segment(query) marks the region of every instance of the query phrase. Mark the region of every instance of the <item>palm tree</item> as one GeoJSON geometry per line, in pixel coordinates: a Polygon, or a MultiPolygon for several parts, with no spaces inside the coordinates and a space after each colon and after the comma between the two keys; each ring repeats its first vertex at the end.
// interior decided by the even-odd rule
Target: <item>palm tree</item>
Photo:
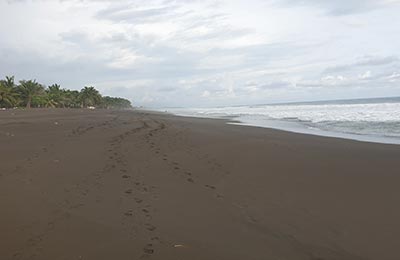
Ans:
{"type": "Polygon", "coordinates": [[[48,95],[44,95],[46,96],[43,96],[43,100],[42,101],[43,105],[48,108],[55,108],[57,107],[59,103],[58,103],[48,95]]]}
{"type": "Polygon", "coordinates": [[[108,96],[104,96],[102,99],[101,106],[102,108],[113,109],[127,109],[132,107],[131,103],[129,100],[121,98],[112,97],[108,96]]]}
{"type": "Polygon", "coordinates": [[[17,94],[15,91],[14,76],[10,77],[6,76],[6,80],[1,80],[0,83],[0,106],[11,107],[15,106],[17,102],[17,94]]]}
{"type": "Polygon", "coordinates": [[[63,94],[65,98],[65,106],[71,108],[77,108],[81,107],[81,103],[80,92],[76,90],[63,90],[63,94]]]}
{"type": "Polygon", "coordinates": [[[50,107],[65,107],[66,99],[65,90],[63,89],[61,89],[60,85],[56,84],[52,84],[54,85],[49,86],[47,90],[46,91],[48,98],[48,103],[51,104],[50,107]]]}
{"type": "Polygon", "coordinates": [[[18,86],[18,90],[20,94],[26,105],[26,109],[31,107],[32,99],[37,96],[38,96],[44,92],[44,87],[38,83],[34,80],[30,80],[26,81],[27,80],[22,80],[21,82],[20,80],[20,85],[18,86]]]}
{"type": "Polygon", "coordinates": [[[100,103],[101,101],[101,96],[99,92],[93,87],[92,86],[88,87],[86,86],[81,90],[80,95],[82,107],[94,106],[100,103]]]}
{"type": "Polygon", "coordinates": [[[4,80],[0,80],[0,108],[6,108],[26,106],[26,108],[35,107],[49,107],[54,108],[58,107],[69,108],[75,108],[93,106],[101,108],[116,109],[127,109],[132,107],[129,100],[122,98],[103,96],[93,86],[85,87],[80,91],[76,90],[62,89],[59,84],[54,84],[45,89],[45,87],[34,80],[21,80],[19,85],[15,84],[14,76],[7,76],[4,80]]]}
{"type": "Polygon", "coordinates": [[[4,77],[7,79],[1,81],[5,87],[6,87],[11,89],[15,87],[15,80],[14,76],[8,76],[4,77]]]}

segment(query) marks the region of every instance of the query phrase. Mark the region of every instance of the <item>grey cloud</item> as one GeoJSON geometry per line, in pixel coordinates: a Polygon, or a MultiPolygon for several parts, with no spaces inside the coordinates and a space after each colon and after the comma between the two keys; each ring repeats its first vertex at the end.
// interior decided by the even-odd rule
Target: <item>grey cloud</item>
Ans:
{"type": "Polygon", "coordinates": [[[138,79],[148,78],[159,79],[184,77],[203,72],[205,70],[196,69],[196,64],[201,57],[199,54],[181,50],[177,47],[164,45],[157,42],[152,42],[151,38],[135,35],[129,35],[117,33],[106,37],[95,39],[89,39],[89,36],[83,33],[71,31],[73,32],[64,33],[60,35],[62,39],[77,46],[82,52],[82,58],[85,58],[87,62],[100,63],[104,65],[112,63],[113,56],[108,58],[96,55],[98,51],[96,48],[123,48],[145,57],[157,59],[156,64],[147,64],[145,67],[144,64],[140,64],[112,70],[112,74],[117,72],[117,75],[129,78],[133,75],[138,79]],[[152,43],[150,47],[149,41],[152,43]]]}
{"type": "Polygon", "coordinates": [[[286,89],[290,88],[291,84],[290,82],[282,80],[269,80],[271,81],[265,80],[260,81],[262,82],[256,82],[252,81],[250,82],[246,82],[234,90],[238,94],[245,95],[249,93],[257,93],[262,94],[260,93],[267,92],[282,89],[286,89]]]}
{"type": "Polygon", "coordinates": [[[291,85],[289,82],[281,81],[274,81],[276,82],[272,82],[265,84],[262,85],[258,88],[265,89],[270,89],[285,88],[291,85]]]}
{"type": "Polygon", "coordinates": [[[157,88],[157,91],[164,92],[173,92],[178,90],[180,88],[174,87],[160,87],[162,88],[157,88]]]}
{"type": "MultiPolygon", "coordinates": [[[[213,39],[227,39],[231,38],[244,36],[253,33],[253,31],[249,29],[234,29],[227,26],[224,27],[214,28],[209,32],[205,33],[201,35],[197,35],[189,36],[184,34],[186,33],[190,33],[190,31],[195,29],[199,27],[193,26],[186,28],[185,30],[181,32],[181,35],[186,35],[183,37],[187,40],[194,40],[201,41],[213,39]]],[[[203,26],[207,24],[205,24],[200,25],[203,26]]]]}
{"type": "MultiPolygon", "coordinates": [[[[232,55],[242,55],[244,60],[239,64],[226,64],[225,70],[249,68],[258,69],[276,68],[280,64],[293,59],[304,56],[305,53],[312,52],[317,45],[311,44],[304,44],[296,42],[290,42],[286,41],[284,42],[280,42],[264,44],[258,44],[242,47],[238,47],[229,49],[215,48],[209,51],[208,55],[212,57],[222,57],[232,55]]],[[[287,63],[285,67],[290,66],[287,63]]]]}
{"type": "Polygon", "coordinates": [[[389,64],[397,62],[399,62],[400,60],[399,58],[395,56],[379,57],[370,56],[366,56],[364,59],[356,63],[355,65],[362,66],[376,66],[389,64]]]}
{"type": "Polygon", "coordinates": [[[83,32],[75,31],[71,31],[67,32],[64,32],[59,34],[59,35],[64,42],[67,42],[75,44],[81,44],[84,42],[88,42],[89,39],[87,34],[83,32]]]}
{"type": "Polygon", "coordinates": [[[176,12],[177,6],[168,6],[148,8],[141,8],[130,4],[123,5],[116,7],[112,7],[98,12],[96,17],[100,19],[106,19],[115,21],[120,22],[154,22],[161,17],[165,18],[166,17],[171,16],[176,12]]]}
{"type": "MultiPolygon", "coordinates": [[[[15,73],[17,78],[36,78],[44,84],[60,83],[64,87],[78,89],[87,84],[97,85],[104,94],[124,96],[139,102],[156,106],[171,105],[206,106],[211,104],[222,105],[262,102],[277,93],[279,99],[322,97],[335,98],[333,90],[360,92],[376,93],[371,90],[389,86],[394,89],[399,81],[400,62],[398,50],[394,46],[398,25],[382,16],[376,19],[375,29],[385,28],[381,34],[390,33],[392,44],[386,44],[381,37],[376,37],[371,26],[371,35],[356,32],[351,28],[336,26],[337,18],[328,16],[313,8],[292,9],[302,1],[288,0],[279,1],[279,8],[270,10],[272,17],[288,10],[297,12],[294,18],[311,17],[317,22],[327,23],[333,34],[340,29],[339,36],[348,37],[345,45],[339,41],[330,41],[317,25],[305,28],[300,24],[294,28],[283,23],[263,27],[258,25],[269,23],[269,16],[259,16],[257,21],[246,20],[239,24],[231,21],[241,12],[235,12],[221,4],[213,8],[199,0],[134,1],[126,0],[75,0],[67,3],[87,3],[98,2],[86,13],[84,4],[67,10],[62,5],[58,12],[67,14],[62,20],[54,22],[54,31],[49,31],[46,38],[46,28],[39,32],[51,50],[51,55],[45,49],[31,48],[8,41],[4,36],[0,41],[0,71],[6,75],[15,73]],[[77,23],[68,23],[68,12],[79,9],[79,14],[88,14],[82,21],[91,23],[87,27],[77,23]],[[169,35],[160,39],[157,35],[163,21],[173,25],[169,35]],[[352,49],[357,56],[366,53],[381,53],[382,56],[364,56],[346,64],[347,55],[352,49]],[[137,29],[136,24],[159,23],[151,33],[137,29]],[[188,1],[201,4],[200,10],[191,10],[188,1]],[[334,80],[321,80],[321,74],[335,76],[334,80]],[[370,70],[371,75],[363,79],[358,76],[370,70]],[[357,49],[358,42],[368,42],[361,50],[357,49]],[[295,28],[300,37],[292,36],[295,28]],[[109,66],[118,61],[122,66],[109,66]],[[339,82],[338,76],[342,76],[347,79],[339,82]],[[257,38],[258,44],[250,41],[257,38]],[[129,62],[124,63],[126,56],[129,62]]],[[[387,1],[364,1],[348,0],[330,1],[304,0],[301,5],[320,8],[331,15],[341,15],[364,12],[389,6],[387,1]]],[[[42,21],[33,11],[30,19],[42,21]]],[[[45,3],[50,0],[29,0],[29,2],[45,3]]],[[[12,30],[24,33],[24,26],[12,30]]],[[[12,31],[4,27],[1,33],[6,34],[12,31]]],[[[17,8],[25,8],[23,3],[17,8]]],[[[31,30],[37,29],[37,23],[31,30]]],[[[397,9],[388,13],[392,15],[397,9]]],[[[22,10],[28,13],[32,10],[22,10]]]]}
{"type": "Polygon", "coordinates": [[[360,60],[350,64],[335,66],[327,68],[324,72],[327,73],[334,73],[343,72],[362,67],[367,67],[382,66],[397,63],[400,61],[400,59],[396,56],[377,57],[375,56],[366,56],[360,60]]]}
{"type": "Polygon", "coordinates": [[[334,0],[336,1],[328,0],[305,0],[301,1],[295,0],[285,0],[277,2],[279,4],[283,3],[287,5],[298,6],[311,6],[319,8],[325,10],[328,14],[337,16],[353,14],[354,13],[360,13],[387,7],[394,5],[399,5],[400,1],[369,0],[334,0]]]}
{"type": "MultiPolygon", "coordinates": [[[[126,72],[121,71],[117,69],[110,68],[105,65],[107,62],[101,58],[97,59],[90,59],[86,57],[78,58],[66,61],[62,61],[55,57],[53,58],[45,57],[39,53],[13,50],[11,49],[0,49],[0,60],[3,60],[0,64],[0,71],[6,75],[14,75],[18,78],[35,78],[47,85],[54,83],[60,83],[65,87],[74,89],[78,89],[89,83],[93,82],[93,78],[100,82],[102,81],[129,78],[126,72]],[[65,72],[69,72],[66,76],[65,72]]],[[[133,73],[136,71],[133,70],[128,73],[133,73]]]]}
{"type": "Polygon", "coordinates": [[[314,89],[333,89],[331,88],[338,89],[361,89],[365,91],[369,89],[377,89],[386,87],[390,86],[395,88],[397,85],[396,79],[391,80],[391,76],[395,76],[398,74],[394,73],[389,74],[386,72],[376,72],[378,73],[373,73],[367,77],[362,77],[362,74],[358,75],[353,75],[352,77],[346,78],[342,80],[338,80],[338,77],[332,77],[332,80],[326,80],[322,79],[316,80],[312,79],[306,80],[301,80],[295,83],[297,88],[314,89]]]}

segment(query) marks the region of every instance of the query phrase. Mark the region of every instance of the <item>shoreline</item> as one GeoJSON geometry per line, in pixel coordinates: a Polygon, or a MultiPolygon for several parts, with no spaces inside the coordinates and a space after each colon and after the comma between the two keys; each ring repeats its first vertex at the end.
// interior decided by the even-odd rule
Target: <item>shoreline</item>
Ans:
{"type": "MultiPolygon", "coordinates": [[[[288,121],[275,119],[265,120],[262,122],[256,120],[256,121],[251,122],[243,120],[241,122],[240,117],[236,116],[228,117],[210,117],[190,115],[179,114],[175,114],[171,112],[163,112],[154,110],[155,114],[156,113],[165,114],[173,116],[192,118],[208,119],[225,120],[226,124],[246,126],[250,127],[254,127],[277,130],[286,132],[290,133],[324,137],[341,139],[362,142],[377,144],[383,144],[400,145],[400,139],[392,137],[384,136],[379,136],[365,135],[341,132],[330,131],[326,130],[318,129],[312,129],[304,125],[302,125],[298,122],[288,121]]],[[[153,110],[143,110],[152,112],[153,110]]]]}
{"type": "Polygon", "coordinates": [[[199,117],[206,118],[231,118],[242,122],[242,124],[283,130],[293,132],[324,136],[329,136],[371,142],[400,144],[400,131],[399,133],[400,122],[396,111],[400,111],[400,107],[399,98],[382,98],[380,99],[361,99],[311,102],[278,104],[252,105],[193,108],[169,108],[168,111],[178,115],[199,117]]]}
{"type": "Polygon", "coordinates": [[[282,130],[227,124],[227,120],[176,116],[168,114],[141,110],[126,111],[104,110],[34,109],[0,113],[0,207],[3,213],[0,217],[0,232],[3,243],[0,247],[1,259],[56,259],[62,257],[69,259],[230,259],[287,259],[292,260],[329,259],[371,259],[394,260],[399,258],[400,209],[398,205],[400,176],[400,147],[392,144],[381,144],[287,132],[282,130]]]}
{"type": "Polygon", "coordinates": [[[361,135],[354,134],[350,133],[330,131],[326,130],[318,129],[311,129],[304,126],[295,122],[292,123],[297,125],[289,126],[292,122],[280,120],[276,120],[278,125],[281,124],[288,125],[286,126],[276,126],[265,124],[265,125],[254,123],[254,124],[241,121],[238,123],[230,123],[239,125],[257,127],[278,130],[293,133],[302,134],[314,136],[319,136],[323,137],[349,140],[368,143],[383,144],[400,145],[400,139],[396,138],[383,136],[361,135]]]}

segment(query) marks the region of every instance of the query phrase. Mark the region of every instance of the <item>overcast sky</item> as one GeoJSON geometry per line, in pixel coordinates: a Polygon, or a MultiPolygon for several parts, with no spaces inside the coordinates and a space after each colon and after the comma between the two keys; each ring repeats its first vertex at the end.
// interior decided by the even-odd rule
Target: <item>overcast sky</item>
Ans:
{"type": "Polygon", "coordinates": [[[35,79],[44,84],[60,83],[64,88],[79,89],[86,85],[96,86],[104,95],[120,96],[128,98],[138,105],[149,107],[186,106],[192,107],[266,103],[277,102],[365,97],[400,96],[400,0],[165,0],[161,1],[145,0],[0,0],[0,76],[15,75],[17,79],[35,79]]]}

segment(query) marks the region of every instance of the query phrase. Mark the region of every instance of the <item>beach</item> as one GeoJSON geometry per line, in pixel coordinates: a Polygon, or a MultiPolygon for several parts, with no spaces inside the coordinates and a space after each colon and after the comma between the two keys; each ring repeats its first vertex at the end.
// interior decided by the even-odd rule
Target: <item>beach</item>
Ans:
{"type": "Polygon", "coordinates": [[[400,145],[380,144],[292,133],[278,130],[229,124],[225,120],[179,117],[167,114],[136,110],[131,111],[72,109],[0,110],[0,259],[196,259],[241,260],[276,259],[303,260],[363,259],[400,260],[400,145]]]}

